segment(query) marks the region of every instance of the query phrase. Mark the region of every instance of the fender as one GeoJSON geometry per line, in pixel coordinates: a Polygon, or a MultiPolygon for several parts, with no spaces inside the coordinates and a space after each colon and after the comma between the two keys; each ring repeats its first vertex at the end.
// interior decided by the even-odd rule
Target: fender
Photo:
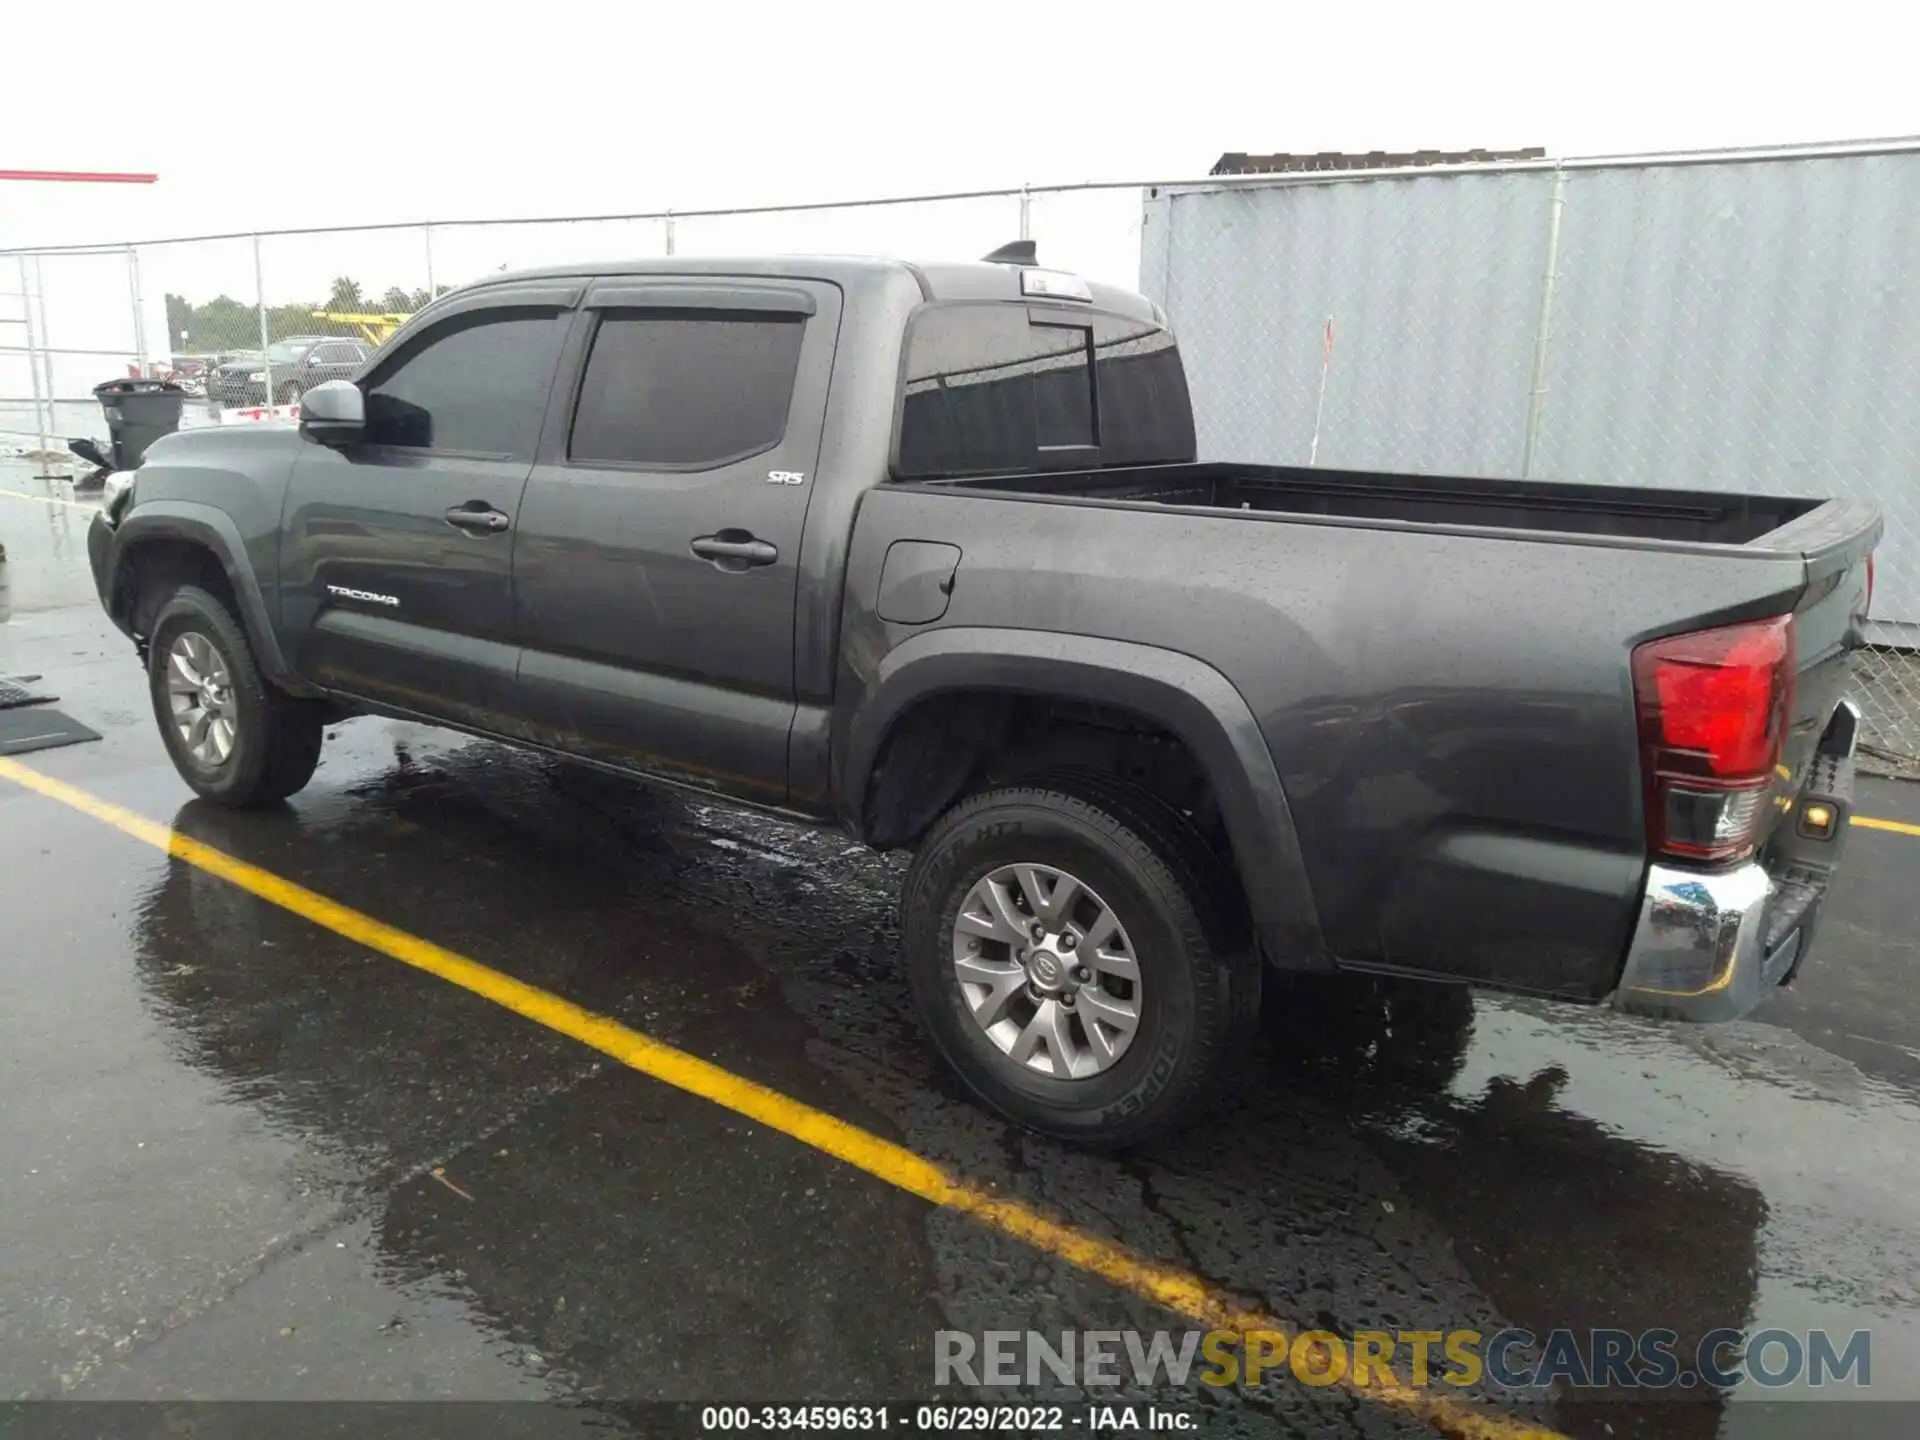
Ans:
{"type": "MultiPolygon", "coordinates": [[[[319,693],[295,675],[285,659],[260,586],[237,527],[224,510],[194,502],[168,498],[139,503],[115,530],[101,589],[104,597],[116,596],[122,569],[127,559],[140,545],[157,540],[184,541],[205,549],[215,557],[231,585],[257,665],[263,676],[292,694],[311,695],[319,693]]],[[[130,617],[110,608],[111,619],[124,630],[128,628],[130,617]]]]}
{"type": "Polygon", "coordinates": [[[835,792],[843,821],[858,833],[862,802],[883,742],[894,721],[916,701],[944,691],[985,690],[1092,700],[1130,709],[1156,721],[1185,742],[1199,760],[1215,793],[1256,928],[1271,960],[1291,968],[1331,968],[1289,806],[1271,753],[1244,698],[1223,674],[1190,656],[1154,647],[1071,634],[979,627],[954,627],[915,635],[883,656],[860,692],[835,718],[835,792]]]}

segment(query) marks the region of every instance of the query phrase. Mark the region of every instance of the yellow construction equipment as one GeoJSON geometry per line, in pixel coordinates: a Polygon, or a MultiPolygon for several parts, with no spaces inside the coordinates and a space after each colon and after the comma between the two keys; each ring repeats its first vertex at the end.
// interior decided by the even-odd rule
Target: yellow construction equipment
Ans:
{"type": "Polygon", "coordinates": [[[323,311],[313,311],[313,318],[335,324],[357,326],[364,338],[377,348],[411,317],[411,313],[366,313],[323,311]]]}

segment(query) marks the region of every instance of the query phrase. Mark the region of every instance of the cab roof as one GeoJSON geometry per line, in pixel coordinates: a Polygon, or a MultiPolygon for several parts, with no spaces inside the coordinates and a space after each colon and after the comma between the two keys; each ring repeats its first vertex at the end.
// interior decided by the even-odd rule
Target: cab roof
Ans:
{"type": "MultiPolygon", "coordinates": [[[[883,257],[786,255],[751,257],[652,257],[646,259],[551,266],[489,275],[460,289],[469,291],[486,286],[535,279],[670,276],[768,277],[823,280],[849,291],[892,277],[910,276],[928,302],[977,300],[1022,302],[1040,298],[1023,294],[1019,277],[1022,268],[1049,269],[983,261],[941,261],[921,263],[883,257]]],[[[1088,280],[1092,308],[1163,324],[1164,318],[1152,303],[1135,291],[1088,280]]]]}

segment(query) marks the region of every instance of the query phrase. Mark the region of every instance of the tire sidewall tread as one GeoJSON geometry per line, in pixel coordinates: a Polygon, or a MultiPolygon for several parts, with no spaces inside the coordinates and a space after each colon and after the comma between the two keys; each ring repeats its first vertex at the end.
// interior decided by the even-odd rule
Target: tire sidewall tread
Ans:
{"type": "Polygon", "coordinates": [[[221,599],[199,586],[181,586],[158,608],[148,640],[149,692],[163,741],[182,779],[203,798],[238,808],[276,803],[303,787],[317,765],[323,734],[320,716],[312,706],[279,693],[261,676],[243,627],[221,599]],[[235,703],[237,726],[233,753],[222,766],[210,769],[191,759],[177,733],[166,698],[165,681],[169,650],[175,639],[191,630],[213,642],[227,666],[235,703]]]}
{"type": "Polygon", "coordinates": [[[1066,774],[977,794],[948,812],[923,839],[903,891],[903,941],[907,973],[917,1009],[934,1044],[973,1092],[1002,1115],[1042,1133],[1104,1147],[1132,1146],[1175,1128],[1221,1092],[1221,1073],[1250,1033],[1249,1006],[1258,1007],[1258,962],[1233,939],[1237,925],[1220,887],[1204,880],[1211,858],[1184,817],[1147,794],[1107,777],[1066,774]],[[1118,910],[1142,964],[1142,1025],[1125,1055],[1106,1072],[1075,1081],[1019,1072],[972,1018],[952,973],[952,922],[967,890],[992,867],[1024,858],[1069,869],[1118,910]]]}

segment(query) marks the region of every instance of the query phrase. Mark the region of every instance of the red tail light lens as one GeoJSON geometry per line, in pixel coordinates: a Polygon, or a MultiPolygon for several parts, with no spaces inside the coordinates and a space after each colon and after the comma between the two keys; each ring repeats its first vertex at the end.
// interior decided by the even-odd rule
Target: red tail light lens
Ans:
{"type": "Polygon", "coordinates": [[[1646,780],[1649,843],[1657,853],[1699,860],[1742,858],[1753,850],[1774,768],[1780,762],[1790,721],[1795,660],[1793,617],[1789,615],[1670,637],[1636,647],[1632,667],[1646,780]]]}

